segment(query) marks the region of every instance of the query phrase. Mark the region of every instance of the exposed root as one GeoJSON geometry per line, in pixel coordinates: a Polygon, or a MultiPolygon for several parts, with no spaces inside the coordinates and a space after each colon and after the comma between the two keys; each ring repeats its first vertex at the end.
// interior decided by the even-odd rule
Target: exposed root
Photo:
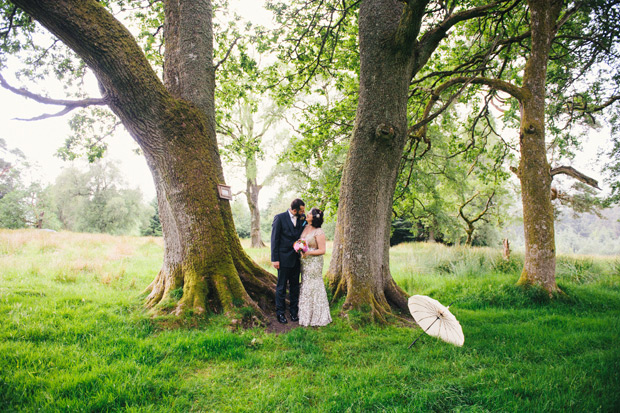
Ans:
{"type": "Polygon", "coordinates": [[[386,285],[384,293],[386,298],[390,304],[391,307],[399,309],[402,313],[409,314],[408,301],[408,294],[402,289],[392,280],[389,280],[391,281],[386,285]]]}
{"type": "Polygon", "coordinates": [[[240,320],[240,313],[244,314],[247,319],[250,313],[253,318],[243,320],[242,325],[270,324],[266,314],[275,311],[275,277],[255,264],[245,253],[241,253],[228,263],[223,263],[215,268],[211,267],[197,269],[191,264],[183,266],[183,272],[179,271],[179,281],[173,282],[171,276],[166,276],[163,269],[147,289],[149,293],[145,304],[155,312],[180,315],[189,311],[195,314],[202,314],[208,312],[225,314],[232,319],[240,320]],[[171,296],[170,291],[183,287],[178,297],[171,296]]]}
{"type": "Polygon", "coordinates": [[[264,270],[253,262],[247,255],[243,254],[242,256],[235,259],[235,265],[242,283],[249,296],[257,305],[261,313],[266,312],[268,313],[275,312],[275,297],[276,277],[270,273],[264,270]]]}
{"type": "Polygon", "coordinates": [[[329,287],[332,293],[332,297],[331,302],[333,304],[337,302],[346,295],[347,288],[346,287],[346,281],[341,276],[338,281],[334,280],[330,277],[330,282],[329,287]]]}
{"type": "Polygon", "coordinates": [[[395,320],[410,326],[412,319],[409,314],[407,300],[408,296],[406,292],[399,287],[391,278],[388,273],[389,280],[381,291],[373,291],[368,288],[363,290],[359,287],[350,289],[348,286],[347,278],[341,274],[337,274],[329,273],[329,279],[330,283],[329,287],[332,292],[332,296],[331,303],[333,304],[339,301],[342,297],[346,296],[342,309],[341,316],[346,316],[349,311],[357,311],[367,315],[364,318],[370,322],[380,324],[389,324],[395,320]]]}

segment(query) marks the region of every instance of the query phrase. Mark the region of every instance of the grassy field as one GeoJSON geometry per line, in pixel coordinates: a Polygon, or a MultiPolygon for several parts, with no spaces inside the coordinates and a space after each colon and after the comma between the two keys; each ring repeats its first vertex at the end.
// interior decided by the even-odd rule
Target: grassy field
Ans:
{"type": "MultiPolygon", "coordinates": [[[[557,281],[567,296],[550,302],[544,294],[515,287],[522,258],[516,255],[510,263],[503,263],[497,250],[454,248],[425,244],[400,245],[391,249],[392,273],[399,284],[410,293],[430,295],[451,307],[464,328],[465,344],[461,349],[425,336],[409,351],[406,346],[421,332],[410,328],[359,326],[364,314],[354,314],[344,320],[333,310],[334,323],[324,328],[299,328],[278,336],[259,330],[231,332],[224,318],[212,315],[193,328],[164,328],[166,319],[152,319],[143,308],[140,293],[153,280],[162,259],[162,239],[44,232],[0,230],[0,411],[154,411],[400,411],[605,412],[620,411],[620,260],[597,257],[559,257],[557,281]]],[[[267,266],[269,257],[267,250],[248,250],[259,263],[267,266]]]]}

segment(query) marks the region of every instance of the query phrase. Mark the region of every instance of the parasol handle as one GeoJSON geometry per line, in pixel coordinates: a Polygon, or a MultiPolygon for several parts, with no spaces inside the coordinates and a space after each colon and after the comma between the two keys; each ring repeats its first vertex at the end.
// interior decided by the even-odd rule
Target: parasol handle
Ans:
{"type": "MultiPolygon", "coordinates": [[[[410,349],[422,336],[422,334],[421,334],[409,345],[408,349],[410,349]]],[[[440,319],[440,317],[437,317],[436,320],[433,321],[433,323],[431,323],[423,333],[423,334],[427,332],[434,324],[436,321],[440,319]]]]}

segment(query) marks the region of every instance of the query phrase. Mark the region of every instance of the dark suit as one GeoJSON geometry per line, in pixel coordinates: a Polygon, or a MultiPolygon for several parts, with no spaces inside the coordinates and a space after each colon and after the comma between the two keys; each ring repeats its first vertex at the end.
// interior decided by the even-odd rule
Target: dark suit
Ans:
{"type": "Polygon", "coordinates": [[[288,211],[277,215],[273,219],[271,238],[271,262],[280,262],[276,291],[276,311],[277,315],[284,315],[285,311],[286,283],[289,283],[290,299],[290,314],[297,317],[300,285],[300,257],[298,253],[294,251],[293,245],[299,238],[303,230],[302,219],[297,218],[297,223],[294,227],[288,211]]]}

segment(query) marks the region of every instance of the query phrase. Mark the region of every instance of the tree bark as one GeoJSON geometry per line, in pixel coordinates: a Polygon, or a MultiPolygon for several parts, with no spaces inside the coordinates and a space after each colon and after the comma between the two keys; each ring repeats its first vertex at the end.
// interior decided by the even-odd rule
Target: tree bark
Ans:
{"type": "Polygon", "coordinates": [[[529,0],[532,42],[531,53],[525,67],[522,89],[526,92],[525,98],[521,100],[522,110],[520,133],[520,149],[521,157],[518,170],[521,183],[525,240],[525,254],[524,267],[518,283],[522,285],[533,284],[541,286],[551,294],[559,291],[555,278],[555,251],[553,207],[551,201],[551,176],[550,169],[546,156],[545,133],[545,97],[546,75],[549,54],[556,31],[556,23],[562,8],[562,1],[556,1],[529,0]]]}
{"type": "Polygon", "coordinates": [[[435,235],[435,231],[433,227],[429,228],[428,242],[431,243],[436,243],[435,235]]]}
{"type": "Polygon", "coordinates": [[[562,166],[554,168],[550,171],[552,177],[559,174],[564,174],[572,177],[577,180],[594,188],[599,190],[601,189],[598,185],[598,181],[580,172],[571,166],[562,166]]]}
{"type": "Polygon", "coordinates": [[[251,247],[254,248],[263,248],[266,246],[262,240],[260,222],[261,218],[258,203],[259,194],[262,187],[257,181],[257,169],[256,156],[253,152],[250,158],[246,159],[246,190],[245,194],[250,212],[251,222],[250,221],[251,247]]]}
{"type": "Polygon", "coordinates": [[[227,312],[238,306],[251,306],[259,312],[273,301],[275,292],[274,277],[253,263],[244,252],[236,235],[229,202],[218,198],[217,184],[225,183],[216,140],[214,106],[214,76],[210,1],[195,2],[186,0],[166,2],[166,46],[165,87],[157,77],[131,34],[95,0],[61,0],[53,2],[43,2],[32,0],[13,1],[74,50],[93,71],[112,109],[142,149],[155,182],[164,239],[164,261],[161,270],[149,287],[148,305],[169,304],[170,291],[182,288],[184,293],[174,308],[177,314],[184,310],[227,312]]]}
{"type": "Polygon", "coordinates": [[[395,0],[363,1],[359,12],[360,70],[360,92],[353,134],[343,172],[333,255],[328,273],[329,283],[336,301],[346,293],[343,309],[367,310],[375,321],[385,322],[385,315],[392,312],[391,306],[407,311],[406,293],[398,287],[392,278],[389,267],[389,244],[392,203],[400,160],[407,136],[407,93],[411,75],[412,58],[401,52],[396,45],[395,38],[403,10],[403,4],[395,0]]]}
{"type": "Polygon", "coordinates": [[[503,239],[503,260],[507,262],[510,260],[510,253],[511,253],[509,240],[507,239],[503,239]]]}
{"type": "Polygon", "coordinates": [[[470,247],[472,246],[474,229],[475,229],[473,225],[473,224],[468,222],[467,224],[467,228],[465,230],[467,237],[466,242],[466,246],[470,247]]]}

